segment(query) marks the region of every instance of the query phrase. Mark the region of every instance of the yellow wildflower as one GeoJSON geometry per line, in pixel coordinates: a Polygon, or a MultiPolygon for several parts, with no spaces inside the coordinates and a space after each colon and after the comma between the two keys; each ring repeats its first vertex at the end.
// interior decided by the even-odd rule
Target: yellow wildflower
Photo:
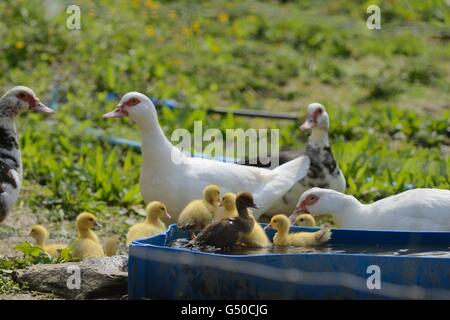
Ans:
{"type": "Polygon", "coordinates": [[[15,44],[15,47],[18,49],[23,49],[25,47],[25,43],[21,41],[17,41],[15,44]]]}
{"type": "Polygon", "coordinates": [[[201,27],[201,25],[199,21],[197,20],[192,24],[192,28],[194,32],[199,32],[201,27]]]}
{"type": "Polygon", "coordinates": [[[177,12],[174,10],[170,10],[168,14],[171,19],[176,19],[177,17],[177,12]]]}
{"type": "Polygon", "coordinates": [[[181,30],[182,33],[187,37],[191,37],[192,35],[192,30],[190,28],[186,27],[182,27],[181,30]]]}
{"type": "Polygon", "coordinates": [[[147,27],[146,25],[145,31],[146,35],[150,37],[154,36],[155,32],[154,28],[150,25],[148,25],[147,27]]]}
{"type": "Polygon", "coordinates": [[[220,23],[225,24],[229,21],[229,15],[226,13],[223,12],[219,14],[218,19],[220,23]]]}

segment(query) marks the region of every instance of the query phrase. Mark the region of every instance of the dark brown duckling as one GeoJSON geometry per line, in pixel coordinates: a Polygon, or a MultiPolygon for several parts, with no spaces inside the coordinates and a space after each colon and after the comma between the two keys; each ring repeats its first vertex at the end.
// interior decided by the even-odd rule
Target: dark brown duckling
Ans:
{"type": "Polygon", "coordinates": [[[227,249],[232,250],[242,237],[250,233],[253,229],[255,221],[250,215],[247,208],[257,208],[251,193],[247,192],[242,192],[236,196],[236,206],[238,213],[238,217],[225,218],[213,223],[209,225],[201,231],[197,238],[189,242],[187,246],[212,246],[226,250],[227,249]]]}

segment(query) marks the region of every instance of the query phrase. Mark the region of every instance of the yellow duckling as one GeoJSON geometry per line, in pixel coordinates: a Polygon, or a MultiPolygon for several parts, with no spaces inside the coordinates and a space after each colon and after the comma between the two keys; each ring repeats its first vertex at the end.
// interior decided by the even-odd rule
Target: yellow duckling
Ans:
{"type": "Polygon", "coordinates": [[[240,241],[243,244],[249,247],[257,248],[261,248],[270,246],[272,244],[271,243],[265,231],[261,226],[256,220],[254,216],[250,213],[250,217],[255,221],[253,229],[249,234],[244,236],[240,241]]]}
{"type": "Polygon", "coordinates": [[[93,214],[87,212],[83,212],[77,216],[76,220],[76,224],[78,232],[78,237],[72,245],[72,255],[74,259],[83,259],[93,257],[100,257],[105,256],[104,251],[97,236],[91,229],[95,227],[101,227],[96,218],[93,214]]]}
{"type": "Polygon", "coordinates": [[[220,199],[220,188],[216,185],[208,185],[203,191],[203,199],[195,200],[189,203],[182,211],[179,216],[177,225],[179,229],[187,229],[194,233],[201,230],[208,225],[216,214],[219,207],[220,199]]]}
{"type": "MultiPolygon", "coordinates": [[[[271,243],[264,230],[254,217],[253,214],[249,213],[250,217],[255,221],[254,226],[251,232],[247,235],[242,238],[239,242],[246,246],[255,248],[266,247],[270,246],[271,243]]],[[[222,199],[221,205],[217,212],[215,218],[214,216],[213,222],[226,218],[229,218],[238,216],[238,212],[236,206],[236,195],[233,193],[226,193],[222,199]]]]}
{"type": "Polygon", "coordinates": [[[225,193],[223,197],[219,207],[213,219],[213,222],[226,218],[232,217],[236,217],[239,215],[238,214],[236,206],[236,195],[233,193],[225,193]]]}
{"type": "Polygon", "coordinates": [[[119,237],[117,236],[112,236],[106,240],[103,246],[103,248],[105,255],[110,257],[115,255],[117,253],[119,245],[119,237]]]}
{"type": "Polygon", "coordinates": [[[308,214],[301,214],[297,217],[296,222],[296,224],[300,226],[310,227],[314,227],[316,226],[316,222],[314,217],[312,215],[308,214]]]}
{"type": "Polygon", "coordinates": [[[40,225],[34,225],[31,229],[29,236],[33,237],[36,241],[36,245],[41,248],[46,252],[53,257],[58,257],[61,251],[62,250],[68,246],[66,245],[53,243],[55,244],[46,244],[47,241],[49,237],[49,234],[47,230],[44,226],[40,225]]]}
{"type": "Polygon", "coordinates": [[[277,246],[298,246],[300,247],[317,246],[325,244],[331,237],[331,233],[330,229],[322,229],[318,231],[314,232],[305,232],[293,233],[289,234],[290,222],[289,218],[287,216],[279,214],[272,217],[270,224],[268,225],[277,231],[273,239],[273,243],[277,246]]]}
{"type": "Polygon", "coordinates": [[[163,203],[159,201],[153,201],[148,204],[146,208],[147,214],[146,220],[144,222],[138,223],[129,228],[127,236],[127,245],[130,245],[132,241],[139,239],[148,237],[165,232],[166,230],[166,224],[160,219],[164,216],[171,220],[171,217],[167,211],[167,207],[163,203]]]}

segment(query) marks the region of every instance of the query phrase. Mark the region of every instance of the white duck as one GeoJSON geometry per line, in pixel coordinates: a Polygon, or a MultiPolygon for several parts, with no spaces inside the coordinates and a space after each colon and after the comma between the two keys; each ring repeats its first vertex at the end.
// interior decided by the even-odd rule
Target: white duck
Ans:
{"type": "Polygon", "coordinates": [[[15,122],[16,116],[22,112],[27,111],[53,113],[51,109],[42,104],[31,89],[23,86],[16,86],[4,94],[0,99],[0,223],[3,221],[16,203],[19,195],[22,177],[22,164],[15,122]]]}
{"type": "Polygon", "coordinates": [[[200,197],[204,188],[210,184],[216,184],[225,192],[239,192],[244,190],[253,193],[254,197],[260,208],[258,212],[263,212],[286,193],[294,184],[306,175],[309,165],[309,158],[301,157],[287,163],[273,170],[245,166],[206,159],[189,157],[173,145],[165,136],[158,122],[156,109],[148,97],[138,92],[131,92],[124,95],[115,110],[104,115],[105,118],[123,117],[128,116],[138,125],[142,135],[142,153],[143,161],[140,176],[140,189],[146,203],[156,200],[164,202],[172,216],[172,221],[176,221],[180,212],[191,201],[200,197]]]}
{"type": "Polygon", "coordinates": [[[295,209],[290,218],[294,222],[299,213],[309,213],[313,215],[319,215],[329,213],[333,214],[340,226],[345,228],[364,229],[397,230],[428,231],[450,231],[450,190],[438,189],[413,189],[377,201],[371,204],[362,204],[354,197],[331,190],[318,188],[313,188],[302,194],[295,209]]]}
{"type": "MultiPolygon", "coordinates": [[[[329,116],[324,106],[319,103],[313,103],[308,106],[308,116],[306,120],[300,127],[301,130],[312,130],[303,154],[310,158],[310,164],[307,176],[302,179],[287,193],[274,204],[265,214],[271,216],[281,213],[288,215],[293,211],[300,195],[307,190],[313,187],[329,188],[341,192],[345,192],[346,188],[346,180],[333,155],[330,145],[328,135],[330,124],[329,116]]],[[[286,153],[280,152],[280,163],[293,159],[301,155],[301,152],[288,152],[286,153]]]]}

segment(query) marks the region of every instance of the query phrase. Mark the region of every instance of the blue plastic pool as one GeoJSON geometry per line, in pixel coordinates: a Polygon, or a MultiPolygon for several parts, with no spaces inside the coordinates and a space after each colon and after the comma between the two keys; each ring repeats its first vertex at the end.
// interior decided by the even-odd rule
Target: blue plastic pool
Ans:
{"type": "MultiPolygon", "coordinates": [[[[333,229],[333,235],[328,247],[344,248],[347,246],[351,248],[366,248],[368,253],[331,251],[326,252],[282,253],[265,253],[254,255],[230,255],[202,252],[168,246],[172,241],[181,238],[187,238],[190,234],[180,231],[172,224],[166,234],[161,234],[150,238],[134,241],[130,247],[129,270],[129,299],[151,298],[156,299],[365,299],[408,298],[429,298],[450,299],[450,232],[417,232],[333,229]],[[400,248],[435,248],[448,250],[441,255],[418,254],[414,255],[397,255],[383,254],[382,248],[400,248]]],[[[318,229],[312,228],[291,227],[296,231],[313,231],[318,229]]],[[[273,237],[273,231],[268,230],[269,237],[273,237]]]]}

